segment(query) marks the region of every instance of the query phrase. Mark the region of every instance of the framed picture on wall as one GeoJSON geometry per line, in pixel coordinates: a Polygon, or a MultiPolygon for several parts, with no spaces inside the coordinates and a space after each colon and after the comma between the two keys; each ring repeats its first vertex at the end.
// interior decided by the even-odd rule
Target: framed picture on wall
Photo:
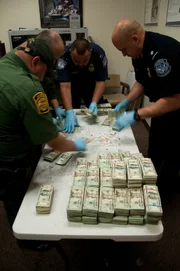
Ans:
{"type": "Polygon", "coordinates": [[[166,20],[166,25],[171,26],[180,26],[180,0],[175,0],[177,1],[171,0],[169,0],[168,3],[167,15],[166,20]]]}
{"type": "Polygon", "coordinates": [[[159,12],[160,0],[146,0],[145,3],[145,13],[144,24],[147,25],[157,25],[158,23],[159,16],[159,12]]]}
{"type": "Polygon", "coordinates": [[[83,27],[82,8],[82,1],[84,0],[39,0],[39,7],[40,13],[41,27],[44,28],[69,28],[70,26],[70,20],[75,18],[79,20],[79,27],[83,27]]]}

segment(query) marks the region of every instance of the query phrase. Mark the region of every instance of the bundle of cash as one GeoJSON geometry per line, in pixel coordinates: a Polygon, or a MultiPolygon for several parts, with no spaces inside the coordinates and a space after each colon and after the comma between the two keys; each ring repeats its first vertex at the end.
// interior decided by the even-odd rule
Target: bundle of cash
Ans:
{"type": "Polygon", "coordinates": [[[144,185],[143,188],[145,204],[146,212],[145,219],[146,223],[153,224],[157,224],[160,219],[161,221],[163,214],[163,213],[160,196],[159,194],[158,187],[155,185],[144,185]]]}
{"type": "MultiPolygon", "coordinates": [[[[73,217],[73,220],[77,219],[75,218],[77,217],[81,217],[82,215],[83,200],[84,194],[84,187],[76,186],[72,186],[69,200],[67,210],[67,214],[68,220],[73,217]]],[[[79,218],[78,221],[76,222],[79,222],[79,218]]]]}
{"type": "Polygon", "coordinates": [[[104,103],[102,104],[98,104],[97,107],[100,108],[112,108],[112,105],[109,103],[104,103]]]}
{"type": "Polygon", "coordinates": [[[77,168],[79,165],[86,165],[87,168],[87,159],[85,158],[77,158],[76,163],[77,168]]]}
{"type": "Polygon", "coordinates": [[[130,215],[143,215],[145,214],[145,210],[144,201],[143,192],[142,188],[138,188],[134,189],[129,189],[130,197],[130,215]]]}
{"type": "Polygon", "coordinates": [[[98,159],[110,159],[110,153],[106,152],[99,152],[98,155],[98,159]]]}
{"type": "Polygon", "coordinates": [[[145,157],[143,155],[142,153],[132,153],[131,156],[132,159],[140,160],[145,157]]]}
{"type": "Polygon", "coordinates": [[[158,174],[157,176],[157,174],[153,164],[150,158],[142,158],[140,161],[141,166],[142,170],[143,182],[145,184],[156,184],[158,174]]]}
{"type": "Polygon", "coordinates": [[[62,152],[55,151],[51,151],[51,152],[45,155],[44,158],[45,161],[53,162],[61,153],[62,152]]]}
{"type": "Polygon", "coordinates": [[[118,150],[119,155],[121,159],[122,160],[126,163],[131,157],[131,153],[128,151],[126,151],[118,150]]]}
{"type": "Polygon", "coordinates": [[[73,185],[74,186],[78,186],[85,187],[86,183],[86,177],[84,176],[76,176],[75,178],[74,176],[73,185]]]}
{"type": "Polygon", "coordinates": [[[98,166],[98,162],[96,161],[88,161],[87,164],[87,168],[90,169],[98,169],[99,167],[98,166]]]}
{"type": "Polygon", "coordinates": [[[128,188],[142,187],[142,173],[140,164],[138,160],[129,159],[128,161],[127,159],[127,165],[126,163],[127,169],[127,180],[128,188]]]}
{"type": "Polygon", "coordinates": [[[82,216],[82,223],[87,224],[92,224],[93,225],[98,223],[97,220],[97,216],[90,216],[92,217],[88,216],[82,216]]]}
{"type": "Polygon", "coordinates": [[[110,109],[107,108],[99,108],[98,110],[98,114],[99,116],[103,116],[108,114],[108,110],[110,109]]]}
{"type": "Polygon", "coordinates": [[[126,188],[116,188],[115,190],[115,194],[114,211],[116,216],[126,216],[126,218],[129,214],[130,208],[130,197],[129,190],[126,188]]]}
{"type": "Polygon", "coordinates": [[[102,123],[102,125],[107,126],[111,126],[114,121],[114,120],[110,118],[106,118],[102,123]]]}
{"type": "Polygon", "coordinates": [[[36,206],[36,212],[39,214],[48,214],[50,213],[53,197],[54,190],[53,185],[42,185],[40,188],[37,199],[36,206]]]}
{"type": "Polygon", "coordinates": [[[112,169],[110,168],[101,168],[100,171],[100,186],[103,187],[112,187],[112,169]]]}
{"type": "Polygon", "coordinates": [[[97,222],[98,207],[99,201],[99,188],[97,187],[87,187],[86,186],[84,195],[83,212],[83,216],[91,217],[95,217],[97,222]]]}
{"type": "Polygon", "coordinates": [[[113,219],[112,223],[115,224],[120,225],[124,225],[128,224],[128,216],[114,216],[113,219]]]}
{"type": "Polygon", "coordinates": [[[99,168],[110,168],[111,167],[111,163],[110,159],[98,159],[98,164],[99,168]]]}
{"type": "Polygon", "coordinates": [[[144,216],[139,216],[141,215],[137,216],[129,216],[128,219],[129,224],[136,225],[143,225],[144,223],[144,216]]]}
{"type": "Polygon", "coordinates": [[[64,154],[63,152],[55,163],[59,165],[65,165],[73,155],[73,153],[71,152],[64,152],[64,154]]]}
{"type": "Polygon", "coordinates": [[[86,186],[100,187],[99,186],[99,168],[97,169],[87,169],[87,177],[86,186]]]}
{"type": "Polygon", "coordinates": [[[116,159],[121,160],[118,152],[110,152],[109,155],[111,160],[112,160],[116,159]]]}
{"type": "Polygon", "coordinates": [[[116,120],[115,120],[112,125],[112,130],[119,132],[120,130],[120,128],[117,124],[116,120]]]}
{"type": "Polygon", "coordinates": [[[113,163],[112,174],[113,187],[126,187],[126,166],[124,162],[125,161],[119,161],[118,165],[114,164],[113,163]]]}
{"type": "Polygon", "coordinates": [[[99,208],[98,218],[99,222],[108,223],[112,223],[114,212],[114,189],[110,187],[109,188],[105,187],[101,187],[100,191],[99,208]]]}

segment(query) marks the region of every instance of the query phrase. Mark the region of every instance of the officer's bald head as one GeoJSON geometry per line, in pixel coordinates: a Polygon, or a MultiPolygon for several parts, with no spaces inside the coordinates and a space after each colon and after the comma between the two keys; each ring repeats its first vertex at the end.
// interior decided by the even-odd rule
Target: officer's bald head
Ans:
{"type": "Polygon", "coordinates": [[[45,30],[38,34],[37,38],[42,40],[46,40],[49,44],[52,49],[54,56],[54,58],[55,60],[60,58],[62,56],[64,49],[64,45],[62,40],[60,36],[56,31],[50,30],[45,30]]]}
{"type": "Polygon", "coordinates": [[[121,51],[124,56],[137,57],[139,57],[142,52],[144,42],[145,32],[142,26],[137,22],[133,20],[125,19],[127,20],[122,20],[118,22],[114,29],[112,36],[112,41],[114,45],[117,49],[121,51]]]}

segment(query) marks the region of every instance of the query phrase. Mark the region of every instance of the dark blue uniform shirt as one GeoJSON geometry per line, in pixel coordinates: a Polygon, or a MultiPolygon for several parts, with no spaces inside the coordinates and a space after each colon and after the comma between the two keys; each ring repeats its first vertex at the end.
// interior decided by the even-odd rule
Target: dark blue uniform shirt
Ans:
{"type": "Polygon", "coordinates": [[[75,65],[72,60],[69,49],[70,50],[71,46],[65,46],[65,51],[63,56],[57,61],[56,68],[58,79],[60,83],[67,82],[73,82],[76,84],[80,83],[82,86],[83,82],[84,84],[88,84],[89,81],[104,81],[108,78],[107,65],[107,59],[104,50],[99,46],[93,43],[89,43],[92,50],[91,55],[89,62],[85,67],[81,68],[75,65]]]}
{"type": "Polygon", "coordinates": [[[144,46],[142,56],[138,59],[133,59],[132,61],[135,71],[136,81],[142,84],[145,89],[145,93],[149,98],[151,102],[154,102],[161,98],[180,93],[180,86],[179,82],[180,74],[180,43],[176,40],[170,37],[156,33],[150,32],[146,32],[144,46]]]}

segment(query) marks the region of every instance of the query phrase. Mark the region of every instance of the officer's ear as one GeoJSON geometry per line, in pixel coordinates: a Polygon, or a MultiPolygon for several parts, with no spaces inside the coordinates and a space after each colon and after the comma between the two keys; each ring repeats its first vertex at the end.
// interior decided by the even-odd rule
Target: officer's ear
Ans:
{"type": "Polygon", "coordinates": [[[138,36],[137,35],[133,35],[132,38],[132,42],[137,45],[139,44],[140,40],[138,36]]]}
{"type": "Polygon", "coordinates": [[[41,60],[39,56],[34,56],[36,57],[33,57],[32,61],[32,65],[34,68],[38,66],[36,65],[39,65],[41,60]]]}

